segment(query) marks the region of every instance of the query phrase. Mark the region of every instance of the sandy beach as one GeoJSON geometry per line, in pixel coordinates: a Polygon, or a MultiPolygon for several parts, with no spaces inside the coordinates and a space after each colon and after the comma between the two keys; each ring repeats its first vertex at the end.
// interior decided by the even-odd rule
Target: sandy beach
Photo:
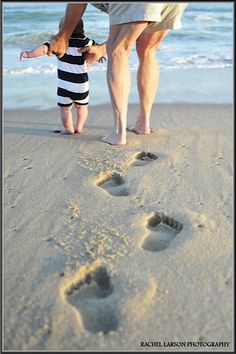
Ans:
{"type": "MultiPolygon", "coordinates": [[[[233,255],[233,114],[231,105],[169,104],[153,106],[152,115],[153,134],[141,136],[128,132],[128,144],[121,148],[108,145],[101,141],[112,125],[111,105],[91,106],[84,134],[69,136],[57,135],[54,130],[62,128],[57,108],[49,110],[8,110],[4,111],[3,154],[3,224],[4,350],[84,351],[233,351],[232,323],[233,319],[232,269],[233,255]]],[[[130,124],[134,123],[138,110],[138,105],[129,105],[128,119],[130,124]]]]}

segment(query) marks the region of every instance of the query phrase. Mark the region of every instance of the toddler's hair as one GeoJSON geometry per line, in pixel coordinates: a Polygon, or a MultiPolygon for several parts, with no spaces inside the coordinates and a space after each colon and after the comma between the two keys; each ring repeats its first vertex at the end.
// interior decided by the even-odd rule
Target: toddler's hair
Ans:
{"type": "MultiPolygon", "coordinates": [[[[84,35],[84,26],[83,21],[84,20],[80,19],[73,32],[73,34],[82,35],[84,35]]],[[[64,17],[63,16],[60,20],[59,27],[60,30],[61,28],[61,27],[64,21],[64,17]]]]}

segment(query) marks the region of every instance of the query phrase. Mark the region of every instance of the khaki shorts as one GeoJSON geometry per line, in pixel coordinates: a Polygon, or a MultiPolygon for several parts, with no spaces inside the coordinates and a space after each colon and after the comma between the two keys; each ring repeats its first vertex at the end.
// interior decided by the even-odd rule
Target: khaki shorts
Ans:
{"type": "Polygon", "coordinates": [[[172,29],[176,29],[181,27],[181,17],[188,3],[109,3],[109,13],[110,25],[122,24],[124,23],[140,21],[146,21],[151,22],[147,27],[146,31],[151,32],[155,32],[161,30],[172,29]]]}

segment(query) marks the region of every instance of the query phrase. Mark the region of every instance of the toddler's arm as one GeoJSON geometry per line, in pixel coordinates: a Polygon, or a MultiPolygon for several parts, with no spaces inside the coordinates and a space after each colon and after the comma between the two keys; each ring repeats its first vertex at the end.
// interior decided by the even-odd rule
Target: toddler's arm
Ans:
{"type": "Polygon", "coordinates": [[[20,54],[20,60],[22,60],[24,58],[33,58],[42,56],[47,54],[48,50],[48,46],[46,44],[42,44],[29,51],[22,51],[20,54]]]}

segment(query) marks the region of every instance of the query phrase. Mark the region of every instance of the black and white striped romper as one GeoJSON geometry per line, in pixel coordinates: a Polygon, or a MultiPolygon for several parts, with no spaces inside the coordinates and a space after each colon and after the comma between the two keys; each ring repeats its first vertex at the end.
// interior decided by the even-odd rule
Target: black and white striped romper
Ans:
{"type": "MultiPolygon", "coordinates": [[[[69,106],[74,103],[81,105],[87,105],[89,100],[89,83],[87,71],[87,66],[85,60],[84,54],[79,53],[77,49],[89,45],[94,45],[95,41],[85,36],[78,35],[73,33],[71,38],[69,40],[69,44],[68,49],[66,53],[62,58],[58,59],[57,69],[58,79],[58,87],[57,92],[58,102],[58,106],[69,106]]],[[[50,45],[50,42],[43,43],[48,46],[50,45]]]]}

